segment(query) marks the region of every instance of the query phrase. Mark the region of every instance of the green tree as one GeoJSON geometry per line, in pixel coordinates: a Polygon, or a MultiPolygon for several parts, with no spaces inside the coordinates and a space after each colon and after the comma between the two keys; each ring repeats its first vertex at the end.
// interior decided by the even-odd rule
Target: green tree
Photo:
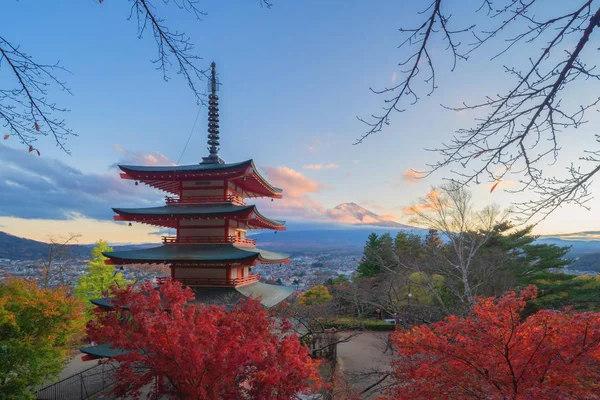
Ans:
{"type": "Polygon", "coordinates": [[[50,289],[39,288],[37,282],[10,278],[0,283],[0,399],[21,399],[34,398],[31,388],[38,386],[58,376],[63,367],[69,353],[69,345],[74,334],[82,331],[84,322],[82,311],[83,307],[80,301],[68,296],[66,288],[50,289]]]}
{"type": "Polygon", "coordinates": [[[93,307],[89,300],[100,298],[109,291],[111,285],[115,284],[120,287],[128,284],[128,282],[121,273],[116,272],[115,267],[111,265],[106,265],[104,261],[108,259],[101,253],[113,251],[107,242],[100,239],[92,250],[92,259],[88,264],[86,268],[86,273],[79,278],[74,289],[75,297],[83,300],[86,307],[86,315],[91,318],[93,307]]]}
{"type": "Polygon", "coordinates": [[[381,242],[377,234],[373,232],[368,236],[367,241],[364,248],[363,255],[359,264],[357,268],[357,271],[360,276],[365,276],[369,277],[374,275],[380,272],[380,266],[376,259],[376,257],[380,249],[381,242]]]}
{"type": "Polygon", "coordinates": [[[344,275],[343,274],[339,274],[337,277],[333,278],[329,278],[327,281],[327,286],[331,286],[343,284],[349,282],[348,278],[344,275]]]}
{"type": "Polygon", "coordinates": [[[486,251],[496,258],[501,251],[501,259],[504,264],[507,273],[511,278],[512,286],[527,286],[533,284],[538,287],[539,291],[537,298],[528,302],[525,312],[528,316],[542,309],[559,309],[569,306],[579,311],[592,311],[600,309],[600,280],[589,276],[579,276],[566,273],[563,269],[573,262],[566,257],[571,247],[567,246],[560,247],[553,244],[535,243],[537,237],[531,234],[533,226],[529,226],[519,229],[514,229],[513,225],[507,222],[495,226],[494,235],[486,245],[486,251]]]}
{"type": "Polygon", "coordinates": [[[420,257],[422,250],[422,245],[421,238],[419,235],[402,231],[397,233],[396,237],[394,239],[394,250],[397,256],[406,256],[410,255],[414,257],[420,257]]]}

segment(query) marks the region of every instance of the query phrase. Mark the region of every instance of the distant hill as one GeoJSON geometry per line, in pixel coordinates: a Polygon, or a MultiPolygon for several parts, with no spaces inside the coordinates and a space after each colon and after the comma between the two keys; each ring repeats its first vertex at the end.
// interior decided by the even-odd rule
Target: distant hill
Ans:
{"type": "MultiPolygon", "coordinates": [[[[46,243],[19,237],[0,231],[0,259],[4,258],[14,260],[33,260],[48,258],[49,245],[46,243]]],[[[70,245],[69,250],[74,258],[85,258],[89,256],[91,251],[92,246],[70,245]]]]}
{"type": "Polygon", "coordinates": [[[48,245],[44,243],[11,235],[4,232],[0,232],[0,258],[17,259],[38,259],[46,256],[48,252],[48,245]]]}
{"type": "MultiPolygon", "coordinates": [[[[19,237],[0,231],[0,259],[21,260],[33,260],[44,259],[48,257],[48,253],[49,247],[48,243],[33,240],[19,237]]],[[[71,257],[75,259],[86,259],[90,257],[93,244],[86,244],[78,245],[77,244],[68,246],[71,257]]],[[[136,244],[134,245],[128,245],[112,246],[116,250],[126,250],[156,246],[156,244],[136,244]]]]}
{"type": "MultiPolygon", "coordinates": [[[[388,227],[357,225],[344,225],[328,223],[301,223],[292,221],[286,224],[288,230],[275,233],[271,231],[265,231],[250,236],[257,240],[257,245],[261,248],[295,254],[322,252],[361,252],[369,234],[375,232],[380,235],[388,231],[394,236],[398,231],[405,230],[424,236],[427,230],[410,227],[403,225],[388,227]]],[[[585,271],[600,271],[600,240],[567,240],[556,237],[540,237],[537,242],[572,247],[566,257],[577,260],[569,267],[574,270],[585,271]]],[[[33,260],[46,258],[48,253],[48,243],[22,238],[0,231],[0,259],[5,258],[15,260],[33,260]]],[[[89,258],[93,244],[88,244],[70,246],[70,251],[74,258],[79,259],[89,258]]],[[[112,246],[116,250],[124,250],[146,248],[159,245],[155,243],[112,246]]]]}
{"type": "Polygon", "coordinates": [[[578,271],[595,272],[600,272],[600,253],[590,253],[592,254],[587,254],[580,257],[572,264],[569,267],[569,269],[578,271]]]}

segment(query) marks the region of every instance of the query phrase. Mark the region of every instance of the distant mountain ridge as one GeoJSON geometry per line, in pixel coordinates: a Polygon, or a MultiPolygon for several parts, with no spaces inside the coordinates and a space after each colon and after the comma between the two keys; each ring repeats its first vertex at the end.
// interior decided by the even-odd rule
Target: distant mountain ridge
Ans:
{"type": "MultiPolygon", "coordinates": [[[[21,260],[35,260],[44,259],[48,257],[50,245],[47,243],[19,237],[0,231],[0,259],[21,260]]],[[[68,245],[68,251],[70,256],[77,259],[83,259],[88,257],[91,253],[92,245],[74,245],[68,245]]]]}
{"type": "MultiPolygon", "coordinates": [[[[308,223],[289,221],[287,231],[276,232],[266,231],[251,235],[252,238],[257,240],[257,247],[268,250],[272,250],[295,254],[301,253],[336,252],[361,252],[369,234],[374,232],[380,235],[389,231],[393,237],[399,231],[409,231],[424,236],[428,231],[400,224],[391,227],[373,226],[361,224],[347,225],[328,223],[308,223]]],[[[570,268],[585,271],[600,271],[600,240],[595,240],[588,238],[584,240],[563,239],[553,236],[541,236],[536,243],[554,244],[558,246],[572,246],[566,257],[576,260],[570,268]]],[[[23,260],[34,260],[43,259],[48,256],[48,244],[33,240],[19,237],[0,231],[0,259],[23,260]]],[[[70,245],[71,255],[77,259],[84,259],[89,258],[93,244],[70,245]]],[[[114,250],[122,250],[146,248],[161,245],[158,243],[146,243],[142,244],[119,245],[113,246],[114,250]]]]}
{"type": "Polygon", "coordinates": [[[342,223],[361,226],[365,225],[403,229],[412,229],[413,227],[399,223],[389,218],[385,218],[353,202],[348,203],[343,203],[338,205],[331,210],[327,211],[327,215],[334,220],[342,223]]]}
{"type": "MultiPolygon", "coordinates": [[[[49,247],[48,243],[37,241],[16,236],[0,231],[0,259],[21,260],[36,260],[48,258],[49,247]]],[[[74,244],[68,246],[69,257],[76,259],[86,259],[90,257],[94,244],[74,244]]],[[[111,246],[116,250],[127,250],[155,246],[158,244],[133,244],[131,245],[125,245],[111,246]]]]}

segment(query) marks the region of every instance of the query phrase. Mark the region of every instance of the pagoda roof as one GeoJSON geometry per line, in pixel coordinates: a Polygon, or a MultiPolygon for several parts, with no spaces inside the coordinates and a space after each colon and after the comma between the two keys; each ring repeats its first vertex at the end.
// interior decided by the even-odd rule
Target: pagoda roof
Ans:
{"type": "Polygon", "coordinates": [[[111,344],[99,344],[101,345],[87,346],[89,347],[80,348],[79,350],[84,353],[95,358],[110,358],[119,355],[126,354],[127,351],[120,349],[111,347],[111,344]]]}
{"type": "Polygon", "coordinates": [[[266,179],[260,175],[252,159],[236,163],[210,163],[175,166],[148,166],[118,165],[122,172],[121,177],[125,179],[133,179],[173,194],[178,194],[180,181],[219,179],[226,178],[234,182],[254,197],[270,197],[281,198],[282,189],[275,187],[268,183],[266,179]]]}
{"type": "Polygon", "coordinates": [[[268,251],[252,247],[238,247],[232,244],[170,244],[157,247],[127,251],[107,252],[103,253],[106,257],[110,258],[113,264],[152,263],[164,264],[173,263],[183,264],[188,263],[231,263],[245,261],[253,262],[258,261],[262,263],[281,263],[289,261],[289,256],[285,254],[268,251]]]}
{"type": "Polygon", "coordinates": [[[184,165],[162,166],[145,166],[123,165],[119,165],[119,168],[125,172],[150,173],[161,173],[186,172],[206,172],[206,173],[223,171],[235,169],[245,168],[253,165],[253,159],[248,160],[236,163],[227,163],[219,164],[221,163],[200,164],[184,165]]]}
{"type": "Polygon", "coordinates": [[[248,224],[252,227],[257,228],[265,228],[279,230],[285,230],[285,221],[274,220],[266,217],[259,213],[255,205],[243,206],[235,205],[231,203],[222,203],[218,204],[176,205],[168,205],[156,207],[138,208],[113,208],[113,211],[119,215],[115,217],[116,220],[135,221],[139,221],[154,225],[169,227],[175,227],[176,218],[191,218],[195,217],[199,219],[230,216],[240,217],[248,220],[248,224]]]}

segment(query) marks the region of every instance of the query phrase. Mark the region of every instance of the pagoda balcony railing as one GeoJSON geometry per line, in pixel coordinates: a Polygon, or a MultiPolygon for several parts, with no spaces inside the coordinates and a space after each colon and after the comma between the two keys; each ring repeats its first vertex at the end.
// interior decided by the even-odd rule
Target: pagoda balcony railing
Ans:
{"type": "Polygon", "coordinates": [[[166,196],[165,199],[167,205],[184,205],[204,203],[217,203],[230,202],[237,205],[245,206],[247,205],[242,197],[240,196],[230,194],[226,196],[196,196],[176,197],[166,196]]]}
{"type": "MultiPolygon", "coordinates": [[[[259,281],[260,274],[250,274],[249,276],[241,278],[226,279],[224,278],[173,278],[176,280],[187,286],[239,286],[248,284],[253,283],[259,281]]],[[[167,278],[159,279],[161,278],[157,279],[159,284],[163,284],[167,278]]]]}
{"type": "Polygon", "coordinates": [[[234,236],[220,237],[222,236],[185,236],[181,237],[173,236],[162,236],[162,242],[165,244],[233,244],[251,245],[254,246],[256,242],[254,239],[242,238],[234,236]]]}

